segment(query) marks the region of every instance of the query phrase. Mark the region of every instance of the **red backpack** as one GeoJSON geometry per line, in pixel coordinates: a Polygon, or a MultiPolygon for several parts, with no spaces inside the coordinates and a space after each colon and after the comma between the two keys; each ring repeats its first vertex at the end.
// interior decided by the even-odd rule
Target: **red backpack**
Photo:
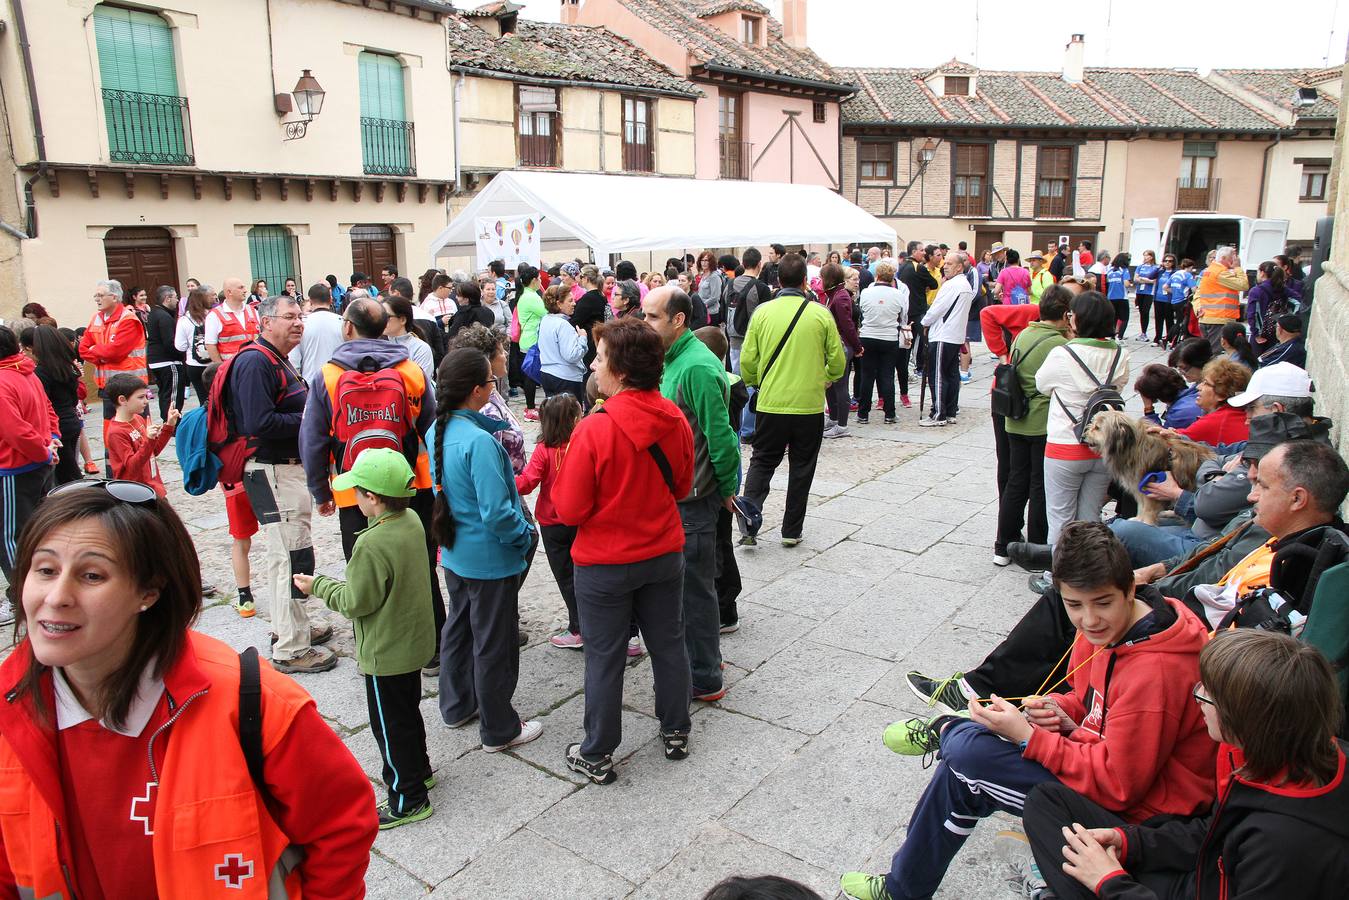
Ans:
{"type": "Polygon", "coordinates": [[[277,398],[278,403],[283,399],[290,384],[286,368],[274,352],[257,342],[250,342],[221,364],[212,382],[207,401],[207,450],[219,460],[218,482],[229,485],[241,483],[245,465],[256,451],[256,440],[237,433],[234,426],[227,392],[229,375],[235,362],[245,351],[256,350],[266,355],[276,371],[280,387],[277,398]]]}
{"type": "Polygon", "coordinates": [[[348,369],[333,361],[323,367],[324,378],[332,404],[331,434],[338,445],[333,454],[338,473],[350,470],[359,454],[369,448],[390,448],[402,453],[414,464],[417,452],[417,440],[413,414],[402,375],[397,368],[368,368],[374,361],[366,357],[359,369],[348,369]]]}

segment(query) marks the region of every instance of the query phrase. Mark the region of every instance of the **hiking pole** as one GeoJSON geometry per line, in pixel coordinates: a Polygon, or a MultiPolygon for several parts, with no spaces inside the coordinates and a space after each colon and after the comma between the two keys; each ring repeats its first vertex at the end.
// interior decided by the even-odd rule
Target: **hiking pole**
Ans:
{"type": "MultiPolygon", "coordinates": [[[[915,337],[915,355],[920,361],[921,368],[919,400],[919,419],[924,418],[925,402],[925,397],[927,389],[927,353],[929,349],[927,339],[927,329],[920,325],[921,333],[915,337]]],[[[933,405],[935,414],[935,388],[934,390],[933,405]]]]}

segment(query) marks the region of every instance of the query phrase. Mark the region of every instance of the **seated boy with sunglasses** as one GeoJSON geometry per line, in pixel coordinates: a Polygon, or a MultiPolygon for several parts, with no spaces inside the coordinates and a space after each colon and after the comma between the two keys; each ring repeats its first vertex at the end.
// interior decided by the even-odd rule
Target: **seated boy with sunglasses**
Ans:
{"type": "Polygon", "coordinates": [[[889,875],[845,873],[840,884],[846,895],[863,900],[901,900],[932,897],[950,863],[979,820],[1000,809],[1020,816],[1027,793],[1041,783],[1062,783],[1133,823],[1163,814],[1193,815],[1214,797],[1213,767],[1216,747],[1189,692],[1198,678],[1198,656],[1207,639],[1207,627],[1184,606],[1148,586],[1136,587],[1127,551],[1103,523],[1075,522],[1065,527],[1053,551],[1053,587],[1078,633],[1071,646],[1066,690],[1034,697],[974,699],[964,711],[895,723],[885,730],[885,745],[901,755],[936,755],[940,761],[911,818],[903,846],[896,852],[889,875]]]}

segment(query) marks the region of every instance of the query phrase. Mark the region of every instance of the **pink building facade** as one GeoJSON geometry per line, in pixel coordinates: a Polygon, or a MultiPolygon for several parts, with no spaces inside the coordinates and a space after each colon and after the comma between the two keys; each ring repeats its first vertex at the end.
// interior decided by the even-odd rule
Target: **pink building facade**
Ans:
{"type": "Polygon", "coordinates": [[[841,190],[841,103],[856,91],[806,46],[804,0],[783,0],[784,21],[780,23],[756,0],[562,0],[562,22],[607,26],[703,90],[695,109],[696,178],[720,178],[816,185],[841,190]]]}

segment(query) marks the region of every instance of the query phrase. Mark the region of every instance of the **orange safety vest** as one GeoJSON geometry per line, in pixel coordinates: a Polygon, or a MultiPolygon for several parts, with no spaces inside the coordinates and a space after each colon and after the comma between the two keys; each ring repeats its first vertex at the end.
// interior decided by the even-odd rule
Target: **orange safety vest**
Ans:
{"type": "Polygon", "coordinates": [[[220,323],[221,329],[217,341],[217,349],[223,361],[233,356],[247,343],[256,339],[260,331],[260,320],[255,309],[246,304],[241,311],[225,310],[233,314],[227,317],[219,306],[212,309],[209,314],[214,315],[220,323]]]}
{"type": "Polygon", "coordinates": [[[149,384],[144,327],[133,310],[125,306],[120,306],[121,312],[118,318],[105,322],[102,312],[96,312],[86,330],[94,346],[102,346],[112,344],[120,328],[140,328],[140,343],[121,361],[95,364],[95,374],[97,387],[102,390],[108,378],[115,374],[124,373],[136,375],[149,384]]]}
{"type": "Polygon", "coordinates": [[[1220,324],[1240,319],[1239,291],[1225,287],[1218,280],[1218,276],[1225,273],[1227,269],[1220,264],[1215,262],[1202,272],[1194,301],[1194,312],[1202,324],[1220,324]]]}
{"type": "MultiPolygon", "coordinates": [[[[183,699],[174,716],[183,715],[165,734],[168,742],[154,814],[152,848],[158,892],[161,897],[273,900],[301,898],[300,854],[274,821],[250,776],[238,737],[239,656],[232,648],[213,638],[189,631],[188,643],[202,672],[210,679],[211,688],[183,699]]],[[[4,737],[0,735],[0,826],[6,855],[21,896],[72,900],[60,853],[57,819],[4,737]]],[[[260,667],[263,696],[262,747],[276,747],[310,697],[298,684],[267,666],[260,667]]]]}
{"type": "MultiPolygon", "coordinates": [[[[419,416],[425,397],[425,377],[420,367],[409,359],[404,359],[393,368],[402,376],[405,392],[409,403],[411,418],[415,422],[419,416]]],[[[413,488],[428,489],[432,487],[428,453],[423,437],[418,435],[418,452],[414,468],[413,488]]],[[[330,411],[336,409],[337,382],[345,368],[330,362],[323,365],[322,371],[330,405],[330,411]]],[[[333,490],[334,503],[340,508],[357,506],[355,489],[333,490]]],[[[337,473],[335,460],[331,465],[330,480],[337,473]]]]}

